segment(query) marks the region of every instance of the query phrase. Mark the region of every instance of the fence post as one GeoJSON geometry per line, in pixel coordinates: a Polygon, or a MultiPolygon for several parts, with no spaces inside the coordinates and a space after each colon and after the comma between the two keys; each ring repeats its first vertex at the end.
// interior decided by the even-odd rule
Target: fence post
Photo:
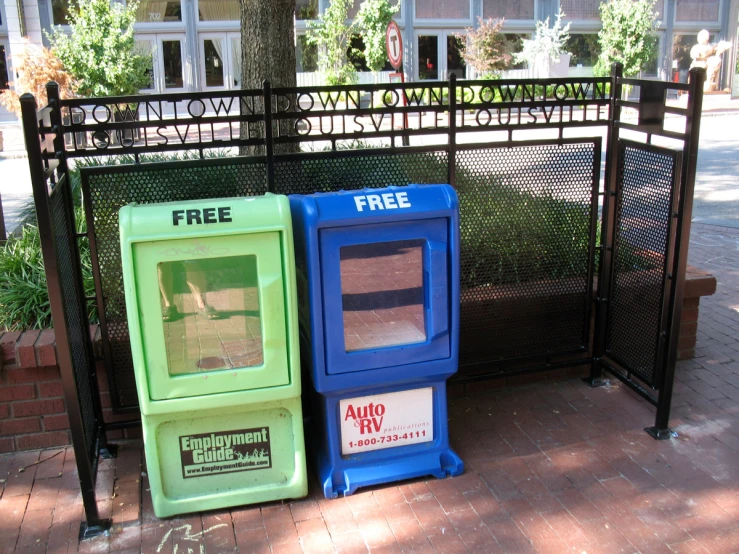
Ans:
{"type": "Polygon", "coordinates": [[[606,146],[606,154],[601,232],[601,242],[599,248],[599,270],[596,302],[593,353],[590,376],[583,379],[590,387],[597,387],[605,385],[609,382],[602,377],[602,361],[606,348],[608,313],[608,306],[613,266],[614,214],[617,189],[618,141],[618,122],[620,118],[621,79],[623,74],[623,64],[614,63],[611,72],[609,117],[606,146]]]}
{"type": "Polygon", "coordinates": [[[673,263],[672,267],[673,283],[669,296],[668,319],[670,323],[666,345],[664,372],[660,385],[654,426],[644,429],[656,440],[665,440],[678,435],[668,428],[677,356],[677,343],[679,339],[680,324],[684,292],[693,202],[699,140],[700,124],[703,96],[703,87],[707,74],[703,68],[692,68],[689,73],[689,85],[683,162],[677,213],[672,215],[677,218],[673,263]]]}
{"type": "Polygon", "coordinates": [[[47,284],[56,341],[57,357],[61,375],[67,412],[69,419],[71,433],[86,520],[81,527],[80,538],[87,538],[103,533],[110,528],[110,520],[100,518],[97,506],[95,491],[96,459],[91,461],[86,439],[85,431],[70,347],[57,259],[49,203],[49,189],[42,151],[39,139],[40,133],[34,97],[26,92],[20,99],[23,127],[37,217],[40,240],[47,279],[47,284]]]}
{"type": "Polygon", "coordinates": [[[449,77],[448,106],[449,113],[448,132],[448,181],[451,186],[456,188],[456,75],[452,72],[449,77]]]}
{"type": "Polygon", "coordinates": [[[270,81],[266,80],[263,82],[264,134],[266,159],[267,173],[267,188],[268,192],[275,193],[274,158],[274,152],[272,119],[271,86],[270,81]]]}
{"type": "MultiPolygon", "coordinates": [[[[55,82],[51,82],[46,85],[48,104],[51,110],[49,115],[53,134],[54,132],[53,145],[55,158],[58,162],[57,173],[67,176],[63,185],[67,188],[70,200],[67,210],[67,219],[74,234],[74,264],[77,270],[76,285],[79,290],[79,298],[87,298],[83,286],[83,279],[81,271],[81,261],[79,251],[79,240],[84,237],[89,239],[87,233],[77,233],[77,226],[74,202],[74,198],[65,149],[62,110],[59,85],[55,82]]],[[[97,378],[97,373],[93,364],[93,370],[89,375],[90,388],[92,392],[93,410],[103,430],[100,434],[98,446],[98,452],[104,458],[114,458],[117,453],[117,446],[108,444],[105,432],[97,378]]],[[[91,340],[85,345],[89,350],[90,359],[94,359],[91,340]]],[[[98,305],[98,312],[102,311],[98,305]]],[[[87,315],[86,305],[84,311],[87,315]]]]}

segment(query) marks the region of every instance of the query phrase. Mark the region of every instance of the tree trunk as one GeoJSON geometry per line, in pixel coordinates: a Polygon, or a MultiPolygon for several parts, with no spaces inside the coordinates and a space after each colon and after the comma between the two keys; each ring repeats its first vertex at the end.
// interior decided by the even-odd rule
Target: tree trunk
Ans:
{"type": "MultiPolygon", "coordinates": [[[[296,87],[296,59],[294,39],[294,24],[295,0],[241,0],[240,18],[241,22],[241,44],[242,58],[241,63],[242,89],[262,89],[264,80],[268,80],[272,87],[296,87]]],[[[284,136],[294,134],[293,121],[287,120],[273,126],[273,136],[284,136]]],[[[263,136],[263,124],[241,125],[241,138],[249,137],[250,130],[252,136],[263,136]]],[[[297,152],[300,147],[296,144],[275,146],[275,153],[297,152]]],[[[241,149],[242,154],[255,155],[264,153],[264,147],[248,147],[241,149]]],[[[261,99],[255,102],[254,110],[261,114],[263,107],[261,99]]],[[[282,98],[280,103],[283,107],[286,102],[282,98]]],[[[273,99],[273,113],[275,103],[273,99]]]]}

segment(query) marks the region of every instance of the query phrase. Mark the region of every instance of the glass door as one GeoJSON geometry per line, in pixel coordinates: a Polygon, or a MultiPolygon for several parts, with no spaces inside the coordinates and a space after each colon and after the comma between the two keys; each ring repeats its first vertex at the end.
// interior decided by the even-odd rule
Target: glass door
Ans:
{"type": "Polygon", "coordinates": [[[159,80],[159,67],[155,57],[156,49],[156,37],[137,36],[136,41],[135,52],[140,55],[150,57],[152,63],[150,68],[147,72],[149,79],[149,85],[141,90],[141,92],[150,93],[158,92],[159,90],[158,84],[159,80]]]}
{"type": "Polygon", "coordinates": [[[182,92],[186,90],[186,78],[184,70],[184,54],[185,36],[181,34],[160,34],[156,35],[138,35],[136,39],[137,51],[142,54],[152,55],[151,85],[142,91],[149,92],[182,92]]]}
{"type": "Polygon", "coordinates": [[[228,71],[226,66],[228,58],[225,55],[228,42],[224,39],[226,34],[222,33],[217,35],[201,36],[200,45],[201,77],[202,90],[211,90],[226,89],[228,84],[228,71]]]}
{"type": "Polygon", "coordinates": [[[201,34],[200,40],[201,81],[203,90],[231,90],[240,88],[241,82],[240,72],[241,60],[241,39],[239,33],[215,33],[205,35],[201,34]]]}
{"type": "Polygon", "coordinates": [[[160,70],[161,92],[181,92],[185,90],[184,57],[184,53],[185,35],[161,35],[157,37],[158,53],[157,60],[160,65],[160,70]]]}
{"type": "Polygon", "coordinates": [[[443,78],[448,80],[451,74],[455,74],[458,80],[466,78],[466,65],[461,55],[462,47],[461,39],[456,36],[456,32],[452,31],[444,31],[444,40],[445,54],[442,59],[445,61],[443,78]]]}
{"type": "Polygon", "coordinates": [[[417,74],[416,76],[418,80],[431,80],[435,81],[443,79],[439,64],[441,57],[441,32],[420,32],[416,35],[417,53],[418,51],[417,64],[417,74]]]}

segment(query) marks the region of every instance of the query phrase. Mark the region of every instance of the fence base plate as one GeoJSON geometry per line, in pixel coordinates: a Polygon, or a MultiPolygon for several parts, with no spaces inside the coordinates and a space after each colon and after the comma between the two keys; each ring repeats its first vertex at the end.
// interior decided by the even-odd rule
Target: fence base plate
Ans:
{"type": "Polygon", "coordinates": [[[79,541],[81,541],[99,536],[108,534],[111,526],[111,519],[103,519],[98,521],[96,525],[89,525],[84,521],[80,524],[79,541]]]}
{"type": "Polygon", "coordinates": [[[656,440],[668,440],[673,438],[677,438],[678,434],[667,427],[662,429],[655,426],[644,428],[645,431],[656,440]]]}
{"type": "Polygon", "coordinates": [[[601,377],[593,378],[589,377],[586,377],[581,380],[586,383],[589,387],[593,388],[597,388],[609,385],[610,381],[601,377]]]}
{"type": "Polygon", "coordinates": [[[112,459],[117,457],[118,453],[118,446],[114,444],[107,443],[107,444],[99,449],[99,454],[102,459],[112,459]]]}

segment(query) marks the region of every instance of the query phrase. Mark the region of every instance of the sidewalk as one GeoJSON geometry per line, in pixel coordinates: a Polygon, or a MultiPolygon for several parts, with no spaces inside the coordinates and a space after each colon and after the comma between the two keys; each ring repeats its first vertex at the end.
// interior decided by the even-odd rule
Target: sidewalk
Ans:
{"type": "Polygon", "coordinates": [[[140,441],[124,442],[117,460],[101,461],[97,485],[100,511],[114,520],[111,535],[77,543],[82,506],[71,448],[0,456],[0,479],[7,477],[0,501],[0,552],[140,552],[173,553],[274,552],[438,552],[583,553],[617,552],[668,553],[697,552],[719,554],[739,551],[739,230],[694,224],[689,262],[713,273],[718,279],[718,293],[702,300],[696,359],[678,364],[672,423],[680,438],[663,442],[654,441],[641,428],[654,422],[654,408],[614,380],[608,388],[589,389],[579,379],[497,390],[495,382],[480,383],[491,390],[479,397],[450,399],[450,442],[467,464],[464,476],[445,480],[421,480],[381,486],[339,500],[325,501],[314,478],[309,498],[159,520],[153,514],[140,441]]]}

